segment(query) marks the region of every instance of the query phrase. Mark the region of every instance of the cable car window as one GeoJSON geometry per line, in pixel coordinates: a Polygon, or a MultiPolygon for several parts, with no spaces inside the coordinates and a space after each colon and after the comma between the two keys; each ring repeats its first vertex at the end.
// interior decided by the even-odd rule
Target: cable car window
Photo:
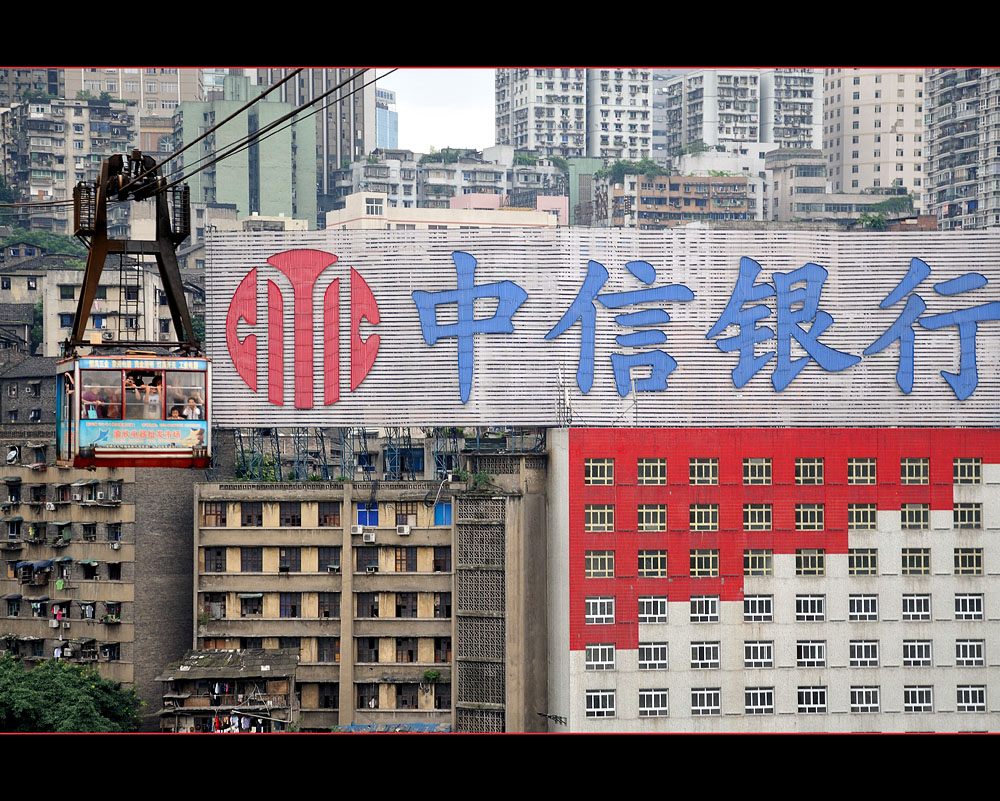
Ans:
{"type": "Polygon", "coordinates": [[[117,370],[82,370],[81,375],[80,413],[81,419],[113,419],[121,417],[122,396],[121,391],[121,372],[117,370]]]}
{"type": "Polygon", "coordinates": [[[205,420],[205,373],[190,371],[166,371],[166,380],[167,415],[169,419],[205,420]]]}
{"type": "Polygon", "coordinates": [[[162,372],[130,370],[126,372],[125,381],[125,419],[163,419],[163,376],[162,372]]]}

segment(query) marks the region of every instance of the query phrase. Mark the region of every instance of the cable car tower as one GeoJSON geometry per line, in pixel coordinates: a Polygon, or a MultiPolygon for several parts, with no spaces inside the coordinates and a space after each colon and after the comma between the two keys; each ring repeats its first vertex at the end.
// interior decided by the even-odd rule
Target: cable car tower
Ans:
{"type": "MultiPolygon", "coordinates": [[[[74,190],[75,233],[88,247],[88,258],[74,322],[57,369],[57,441],[58,463],[69,466],[139,466],[208,467],[211,459],[211,366],[194,334],[174,248],[190,235],[190,198],[187,184],[168,189],[154,158],[134,149],[128,157],[117,153],[104,161],[96,183],[79,183],[74,190]],[[86,330],[107,258],[118,253],[120,269],[124,277],[129,256],[137,256],[135,292],[141,292],[142,256],[155,257],[177,341],[120,339],[110,329],[87,335],[86,330]],[[155,240],[112,239],[108,236],[107,213],[109,197],[119,201],[155,199],[155,240]],[[89,355],[79,356],[80,347],[90,347],[89,355]]],[[[122,305],[132,299],[122,278],[122,305]]]]}

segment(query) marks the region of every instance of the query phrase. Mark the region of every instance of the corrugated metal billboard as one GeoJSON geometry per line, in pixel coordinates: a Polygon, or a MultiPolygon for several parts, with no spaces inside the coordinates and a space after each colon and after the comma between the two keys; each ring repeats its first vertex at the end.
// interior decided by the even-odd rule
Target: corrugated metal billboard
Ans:
{"type": "Polygon", "coordinates": [[[557,230],[334,231],[211,235],[208,241],[206,342],[214,367],[214,421],[223,426],[375,425],[800,426],[997,426],[1000,377],[1000,233],[871,233],[684,230],[649,232],[573,228],[557,230]]]}

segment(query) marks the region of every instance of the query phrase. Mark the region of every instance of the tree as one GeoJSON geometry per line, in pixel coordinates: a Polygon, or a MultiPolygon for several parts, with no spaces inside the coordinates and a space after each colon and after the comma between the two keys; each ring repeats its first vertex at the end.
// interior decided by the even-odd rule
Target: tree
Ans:
{"type": "Polygon", "coordinates": [[[0,659],[0,730],[7,732],[128,732],[137,730],[142,703],[133,688],[123,689],[118,683],[102,678],[96,670],[57,659],[46,660],[29,671],[8,653],[0,659]]]}
{"type": "Polygon", "coordinates": [[[40,346],[43,338],[43,301],[39,300],[34,304],[32,326],[30,333],[30,354],[35,354],[40,346]]]}
{"type": "Polygon", "coordinates": [[[867,212],[862,212],[858,219],[858,224],[863,228],[871,230],[882,231],[886,229],[887,223],[884,215],[880,213],[870,214],[867,212]]]}
{"type": "Polygon", "coordinates": [[[87,256],[87,251],[79,242],[65,235],[43,231],[30,231],[20,228],[14,228],[11,235],[0,243],[0,247],[4,247],[22,242],[43,249],[46,253],[76,256],[83,258],[87,256]]]}

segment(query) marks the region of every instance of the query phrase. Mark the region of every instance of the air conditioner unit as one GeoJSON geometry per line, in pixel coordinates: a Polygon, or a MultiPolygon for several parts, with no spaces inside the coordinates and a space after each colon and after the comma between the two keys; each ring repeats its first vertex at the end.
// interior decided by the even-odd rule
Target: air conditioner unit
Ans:
{"type": "Polygon", "coordinates": [[[379,570],[378,566],[370,565],[366,567],[366,573],[370,574],[377,573],[379,570]]]}
{"type": "Polygon", "coordinates": [[[72,495],[72,499],[75,501],[81,501],[82,499],[82,495],[77,493],[72,495]]]}
{"type": "Polygon", "coordinates": [[[376,543],[376,537],[375,532],[367,532],[362,535],[363,542],[368,543],[376,543]]]}
{"type": "Polygon", "coordinates": [[[359,525],[351,526],[351,535],[360,535],[364,534],[364,526],[359,525]]]}
{"type": "Polygon", "coordinates": [[[119,550],[120,548],[120,542],[115,541],[110,543],[110,546],[112,550],[119,550]]]}
{"type": "Polygon", "coordinates": [[[96,499],[99,501],[104,500],[105,496],[105,492],[97,492],[96,495],[96,499]]]}
{"type": "Polygon", "coordinates": [[[450,472],[446,474],[446,480],[449,484],[455,481],[455,477],[453,473],[450,472]]]}
{"type": "Polygon", "coordinates": [[[70,627],[70,622],[66,621],[63,621],[62,625],[63,629],[69,629],[70,627]]]}
{"type": "Polygon", "coordinates": [[[340,565],[327,565],[327,571],[331,573],[340,573],[341,568],[340,565]]]}
{"type": "Polygon", "coordinates": [[[50,511],[54,511],[55,509],[55,504],[51,502],[46,502],[45,506],[46,510],[50,511]]]}
{"type": "Polygon", "coordinates": [[[281,573],[288,573],[290,569],[288,565],[280,565],[278,569],[280,574],[281,573]]]}
{"type": "Polygon", "coordinates": [[[56,619],[53,619],[49,621],[49,627],[52,628],[59,628],[60,622],[60,621],[56,619]]]}
{"type": "Polygon", "coordinates": [[[402,536],[406,536],[410,535],[411,529],[410,525],[396,525],[396,531],[397,535],[402,536]]]}
{"type": "Polygon", "coordinates": [[[9,496],[7,500],[8,504],[10,504],[19,503],[19,499],[17,497],[13,496],[9,496]]]}
{"type": "Polygon", "coordinates": [[[114,334],[110,331],[105,331],[100,335],[104,341],[112,341],[114,338],[114,334]]]}
{"type": "Polygon", "coordinates": [[[168,341],[170,336],[169,333],[161,333],[160,336],[160,340],[163,341],[168,341]]]}

